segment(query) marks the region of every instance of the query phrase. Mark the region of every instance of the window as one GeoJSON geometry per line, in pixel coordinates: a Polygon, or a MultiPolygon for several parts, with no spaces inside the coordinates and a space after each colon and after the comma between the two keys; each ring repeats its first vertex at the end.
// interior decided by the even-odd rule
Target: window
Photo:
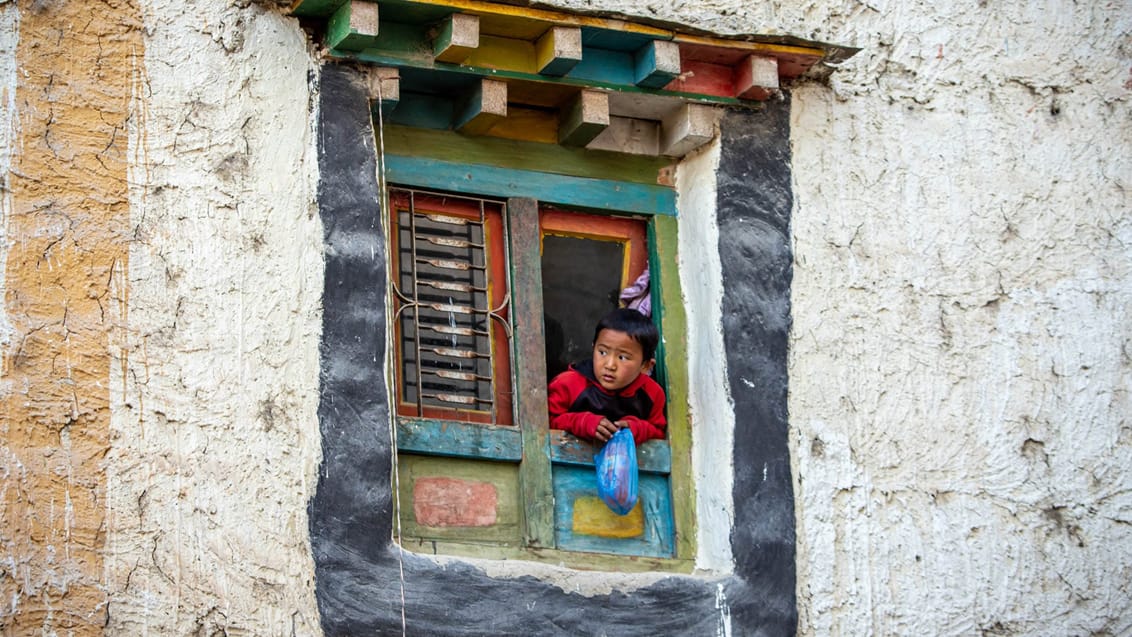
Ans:
{"type": "Polygon", "coordinates": [[[399,498],[402,540],[411,548],[428,552],[554,559],[585,564],[587,554],[597,553],[677,560],[670,445],[667,440],[650,441],[639,448],[639,504],[628,516],[616,516],[597,497],[593,466],[594,444],[547,428],[546,381],[570,363],[588,356],[595,321],[618,304],[619,292],[648,269],[650,222],[647,218],[582,212],[525,199],[502,199],[393,186],[388,190],[395,360],[399,498]]]}

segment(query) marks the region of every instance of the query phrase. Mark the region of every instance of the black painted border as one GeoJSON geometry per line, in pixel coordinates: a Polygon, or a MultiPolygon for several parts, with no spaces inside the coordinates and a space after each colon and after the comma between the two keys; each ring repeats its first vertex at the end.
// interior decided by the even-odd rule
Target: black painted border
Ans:
{"type": "Polygon", "coordinates": [[[494,578],[468,563],[454,560],[444,565],[398,550],[393,542],[389,402],[383,373],[386,281],[383,231],[379,220],[374,139],[369,106],[361,76],[348,67],[329,64],[322,68],[319,99],[318,150],[320,175],[318,203],[324,230],[325,270],[319,416],[323,455],[316,492],[308,508],[319,610],[325,635],[401,635],[403,610],[409,635],[722,635],[723,619],[718,603],[721,590],[728,603],[732,635],[791,635],[796,625],[793,499],[786,431],[786,353],[792,256],[789,243],[789,218],[792,202],[789,157],[789,101],[771,103],[764,112],[731,112],[724,118],[718,201],[724,288],[723,320],[729,381],[736,408],[734,463],[735,528],[731,530],[735,575],[715,580],[673,575],[642,589],[589,597],[565,591],[532,577],[494,578]]]}

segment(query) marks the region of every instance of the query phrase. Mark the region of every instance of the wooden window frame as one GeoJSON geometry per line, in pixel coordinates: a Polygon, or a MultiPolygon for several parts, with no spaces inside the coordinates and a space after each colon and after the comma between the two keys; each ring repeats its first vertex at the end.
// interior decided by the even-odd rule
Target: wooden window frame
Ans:
{"type": "Polygon", "coordinates": [[[474,197],[499,197],[505,201],[505,225],[510,256],[511,306],[515,335],[512,345],[515,426],[461,423],[440,419],[397,417],[397,453],[425,452],[430,454],[519,462],[523,512],[523,538],[520,546],[449,540],[401,540],[406,549],[432,553],[552,563],[581,568],[629,572],[653,570],[691,572],[695,555],[695,494],[690,461],[691,436],[688,411],[684,312],[675,263],[677,239],[674,198],[663,188],[636,185],[627,189],[615,182],[590,180],[606,191],[610,204],[601,210],[590,207],[595,193],[576,189],[581,177],[565,175],[563,188],[546,190],[546,175],[537,181],[550,196],[536,201],[534,192],[514,191],[514,184],[524,184],[524,171],[477,165],[462,165],[459,180],[451,178],[447,166],[431,172],[418,155],[391,154],[384,158],[391,182],[407,188],[440,189],[474,197]],[[542,232],[570,234],[579,231],[569,224],[556,225],[556,216],[583,213],[608,214],[611,221],[618,220],[610,211],[643,218],[646,224],[647,259],[652,278],[653,311],[663,336],[657,352],[657,377],[667,387],[669,428],[667,445],[642,445],[638,450],[642,471],[668,472],[674,523],[673,557],[626,556],[555,548],[553,499],[551,492],[551,463],[593,464],[591,444],[547,428],[540,247],[542,232]],[[429,438],[427,431],[444,431],[444,439],[429,438]],[[540,215],[550,215],[546,230],[539,223],[540,215]],[[466,449],[472,440],[479,449],[470,455],[466,449]],[[570,192],[581,192],[583,199],[572,201],[570,192]],[[542,205],[556,210],[539,213],[542,205]]]}

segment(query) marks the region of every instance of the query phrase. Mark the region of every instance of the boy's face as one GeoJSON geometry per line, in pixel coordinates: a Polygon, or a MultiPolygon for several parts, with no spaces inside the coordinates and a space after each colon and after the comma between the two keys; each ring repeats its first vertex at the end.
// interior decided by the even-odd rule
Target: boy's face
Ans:
{"type": "Polygon", "coordinates": [[[594,343],[592,357],[594,373],[602,388],[611,392],[615,392],[629,385],[643,372],[648,373],[654,365],[654,360],[644,361],[642,346],[626,333],[606,328],[601,331],[594,343]]]}

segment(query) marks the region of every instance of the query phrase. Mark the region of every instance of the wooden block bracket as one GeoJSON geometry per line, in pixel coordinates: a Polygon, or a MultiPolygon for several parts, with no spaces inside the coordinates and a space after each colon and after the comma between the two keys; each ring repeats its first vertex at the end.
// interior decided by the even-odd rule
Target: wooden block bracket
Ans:
{"type": "Polygon", "coordinates": [[[474,15],[455,13],[448,16],[441,24],[433,45],[434,57],[436,61],[457,64],[463,63],[479,46],[480,38],[479,17],[474,15]]]}

